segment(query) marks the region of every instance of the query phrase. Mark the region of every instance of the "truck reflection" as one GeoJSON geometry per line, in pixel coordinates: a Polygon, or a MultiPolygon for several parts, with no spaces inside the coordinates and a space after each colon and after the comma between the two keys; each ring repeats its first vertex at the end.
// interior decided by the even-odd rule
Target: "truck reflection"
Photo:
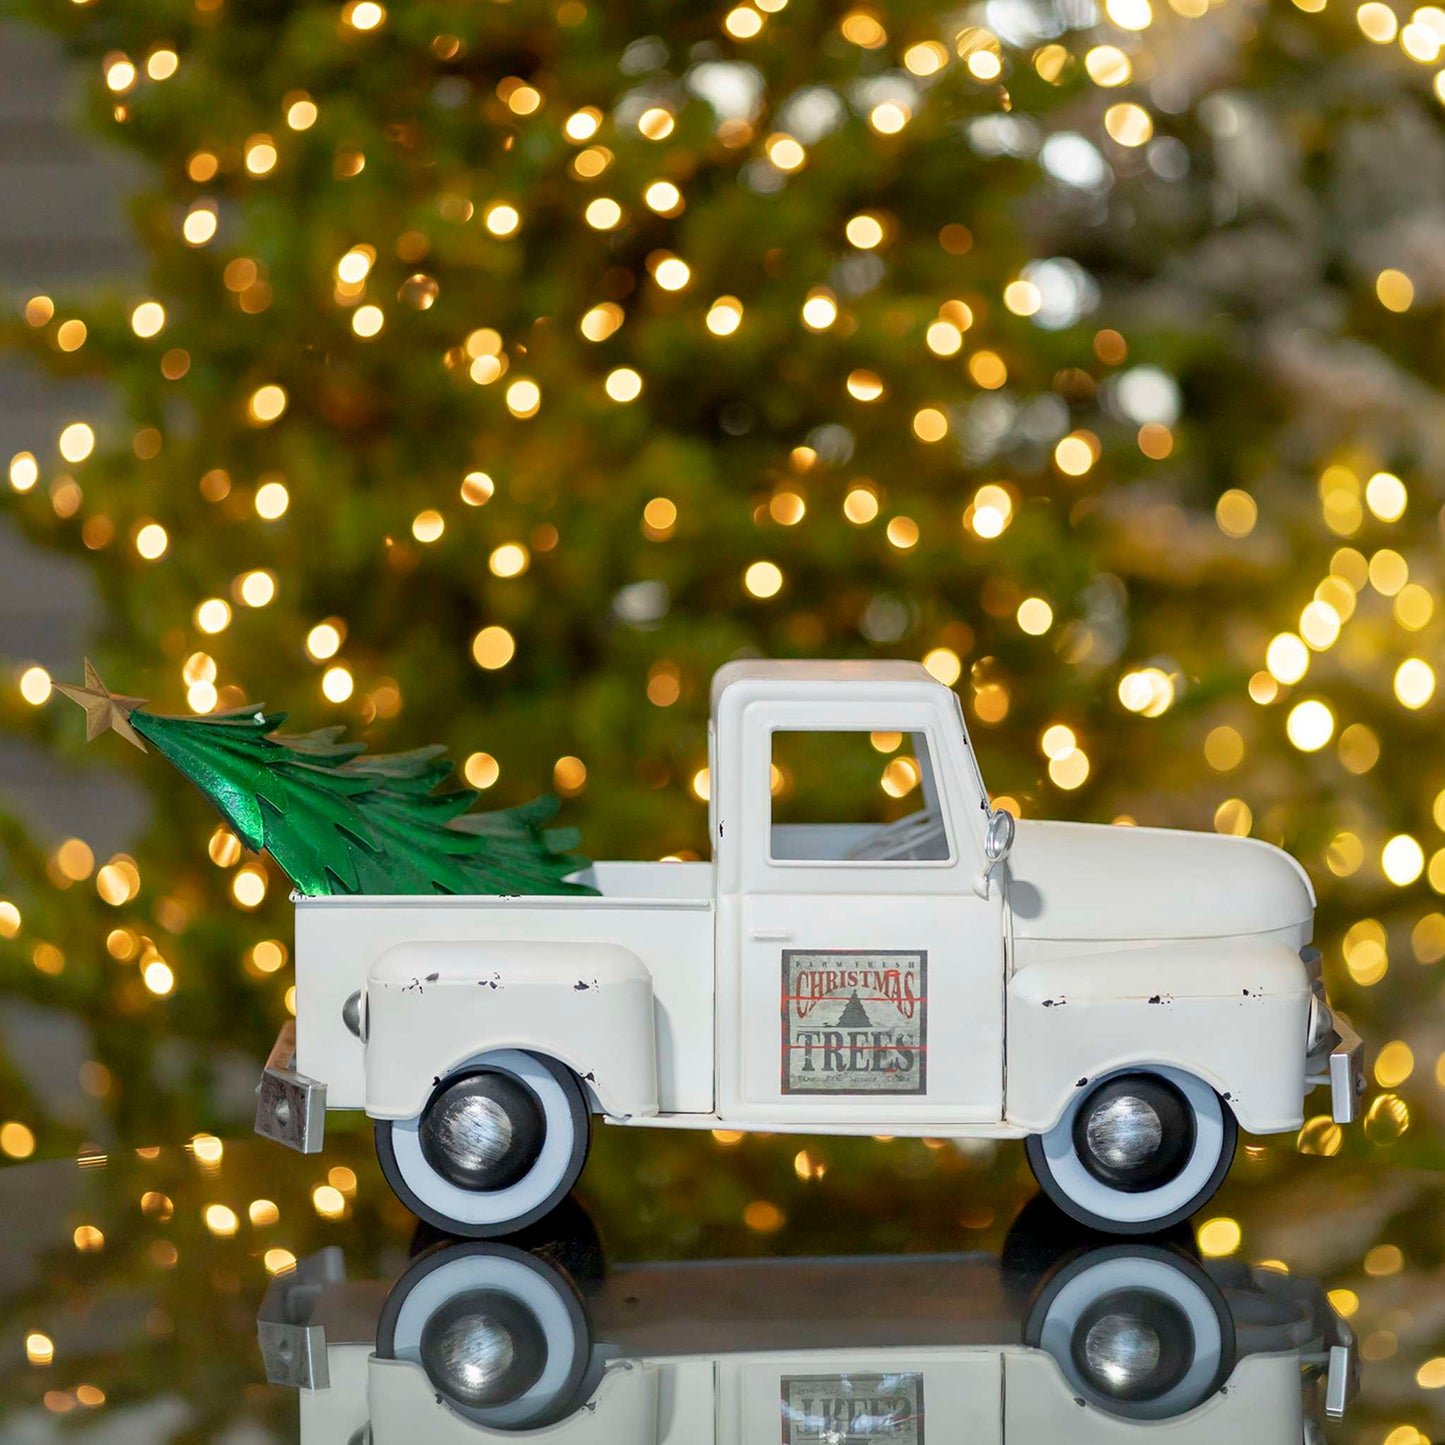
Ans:
{"type": "Polygon", "coordinates": [[[1002,1259],[981,1255],[750,1259],[604,1266],[584,1234],[519,1244],[495,1241],[440,1242],[422,1251],[394,1283],[347,1281],[339,1249],[322,1251],[271,1284],[258,1325],[269,1380],[300,1387],[301,1445],[439,1445],[528,1432],[577,1445],[763,1445],[924,1445],[929,1438],[978,1445],[1116,1441],[1158,1428],[1173,1445],[1220,1440],[1286,1445],[1322,1438],[1322,1419],[1341,1414],[1357,1388],[1354,1337],[1315,1283],[1234,1261],[1202,1263],[1176,1242],[1077,1244],[1040,1265],[1037,1253],[1006,1247],[1002,1259]]]}

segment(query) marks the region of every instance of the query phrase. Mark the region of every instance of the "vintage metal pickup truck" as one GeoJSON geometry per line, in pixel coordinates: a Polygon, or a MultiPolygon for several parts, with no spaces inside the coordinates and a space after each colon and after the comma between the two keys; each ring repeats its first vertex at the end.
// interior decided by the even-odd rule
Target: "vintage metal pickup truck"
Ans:
{"type": "Polygon", "coordinates": [[[365,1109],[391,1186],[417,1214],[456,1235],[496,1236],[540,1217],[565,1195],[584,1166],[593,1114],[615,1125],[1022,1139],[1041,1186],[1077,1220],[1119,1234],[1160,1229],[1189,1215],[1212,1195],[1230,1166],[1238,1128],[1261,1134],[1299,1129],[1307,1090],[1327,1083],[1335,1121],[1352,1121],[1365,1083],[1360,1039],[1326,1003],[1319,953],[1310,948],[1315,897],[1303,868],[1285,853],[1255,840],[1141,828],[1024,821],[990,807],[957,696],[913,663],[742,661],[714,677],[709,735],[711,862],[595,863],[584,876],[596,897],[321,897],[296,899],[296,1025],[279,1039],[260,1086],[257,1130],[308,1152],[320,1150],[325,1108],[365,1109]],[[859,807],[838,818],[840,780],[862,779],[859,807]],[[868,815],[871,799],[912,811],[891,820],[868,815]]]}
{"type": "Polygon", "coordinates": [[[490,1241],[442,1246],[418,1257],[395,1284],[345,1278],[341,1251],[325,1250],[271,1283],[257,1323],[268,1380],[300,1388],[300,1444],[479,1445],[527,1432],[564,1445],[922,1445],[931,1439],[978,1445],[1146,1445],[1152,1437],[1176,1445],[1306,1445],[1324,1439],[1320,1416],[1341,1417],[1359,1386],[1354,1336],[1317,1283],[1233,1260],[1202,1264],[1175,1249],[1131,1242],[1069,1252],[1032,1289],[1018,1290],[996,1260],[981,1254],[634,1263],[577,1281],[544,1254],[490,1241]]]}

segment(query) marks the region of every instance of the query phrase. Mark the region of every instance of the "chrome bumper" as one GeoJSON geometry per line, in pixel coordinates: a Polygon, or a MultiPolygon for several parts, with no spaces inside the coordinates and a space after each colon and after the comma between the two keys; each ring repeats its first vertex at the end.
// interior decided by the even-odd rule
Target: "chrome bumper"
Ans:
{"type": "Polygon", "coordinates": [[[295,1020],[288,1020],[282,1027],[264,1068],[257,1089],[255,1132],[303,1153],[320,1153],[323,1146],[327,1085],[297,1072],[295,1067],[295,1020]]]}
{"type": "Polygon", "coordinates": [[[1345,1415],[1348,1404],[1357,1396],[1360,1387],[1359,1366],[1353,1333],[1341,1343],[1331,1344],[1328,1350],[1325,1392],[1325,1413],[1328,1419],[1340,1419],[1345,1415]]]}
{"type": "Polygon", "coordinates": [[[1334,1013],[1332,1032],[1328,1041],[1306,1060],[1306,1082],[1311,1087],[1328,1085],[1331,1092],[1331,1117],[1336,1124],[1349,1124],[1355,1122],[1359,1114],[1359,1106],[1367,1087],[1363,1043],[1347,1018],[1334,1013]]]}
{"type": "Polygon", "coordinates": [[[258,1340],[268,1383],[310,1390],[327,1389],[330,1385],[325,1331],[311,1319],[318,1301],[325,1288],[344,1282],[347,1274],[341,1249],[330,1245],[314,1255],[305,1257],[291,1270],[273,1278],[265,1294],[257,1321],[258,1340]]]}

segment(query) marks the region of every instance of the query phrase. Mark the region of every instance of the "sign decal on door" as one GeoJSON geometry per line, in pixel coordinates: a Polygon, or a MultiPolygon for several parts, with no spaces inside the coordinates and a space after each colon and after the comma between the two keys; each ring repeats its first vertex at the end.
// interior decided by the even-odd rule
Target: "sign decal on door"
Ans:
{"type": "Polygon", "coordinates": [[[783,951],[782,956],[782,1094],[924,1094],[926,1085],[927,951],[783,951]]]}
{"type": "Polygon", "coordinates": [[[783,1377],[781,1383],[782,1445],[916,1445],[924,1445],[923,1379],[921,1373],[913,1373],[783,1377]]]}

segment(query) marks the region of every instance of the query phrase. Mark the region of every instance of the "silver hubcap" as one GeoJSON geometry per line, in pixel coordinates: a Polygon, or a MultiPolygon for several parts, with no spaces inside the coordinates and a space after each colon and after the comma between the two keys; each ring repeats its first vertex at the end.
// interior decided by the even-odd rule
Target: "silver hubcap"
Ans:
{"type": "Polygon", "coordinates": [[[520,1397],[539,1380],[546,1362],[547,1346],[534,1318],[511,1297],[496,1291],[469,1292],[443,1306],[423,1327],[420,1342],[421,1360],[436,1387],[462,1406],[477,1407],[508,1403],[520,1397]]]}
{"type": "Polygon", "coordinates": [[[439,1108],[435,1126],[435,1142],[462,1171],[481,1174],[491,1172],[510,1152],[516,1134],[511,1120],[504,1106],[490,1098],[475,1095],[446,1098],[439,1108]]]}
{"type": "Polygon", "coordinates": [[[1115,1393],[1124,1394],[1136,1389],[1153,1376],[1161,1361],[1162,1347],[1158,1333],[1143,1320],[1130,1315],[1108,1314],[1099,1319],[1087,1332],[1084,1343],[1084,1361],[1089,1374],[1103,1387],[1115,1393]]]}
{"type": "Polygon", "coordinates": [[[1085,1133],[1087,1146],[1096,1159],[1111,1169],[1129,1169],[1138,1167],[1157,1154],[1163,1141],[1163,1125],[1157,1112],[1145,1099],[1123,1094],[1110,1099],[1088,1118],[1085,1133]]]}
{"type": "Polygon", "coordinates": [[[525,1176],[539,1156],[547,1128],[537,1097],[518,1079],[501,1071],[485,1069],[453,1079],[432,1101],[420,1121],[419,1140],[426,1162],[441,1176],[462,1189],[487,1191],[505,1189],[525,1176]]]}
{"type": "Polygon", "coordinates": [[[491,1395],[497,1383],[512,1368],[516,1352],[511,1333],[496,1320],[485,1315],[460,1317],[441,1330],[432,1345],[430,1356],[434,1369],[446,1382],[451,1394],[470,1403],[481,1403],[491,1395]]]}

